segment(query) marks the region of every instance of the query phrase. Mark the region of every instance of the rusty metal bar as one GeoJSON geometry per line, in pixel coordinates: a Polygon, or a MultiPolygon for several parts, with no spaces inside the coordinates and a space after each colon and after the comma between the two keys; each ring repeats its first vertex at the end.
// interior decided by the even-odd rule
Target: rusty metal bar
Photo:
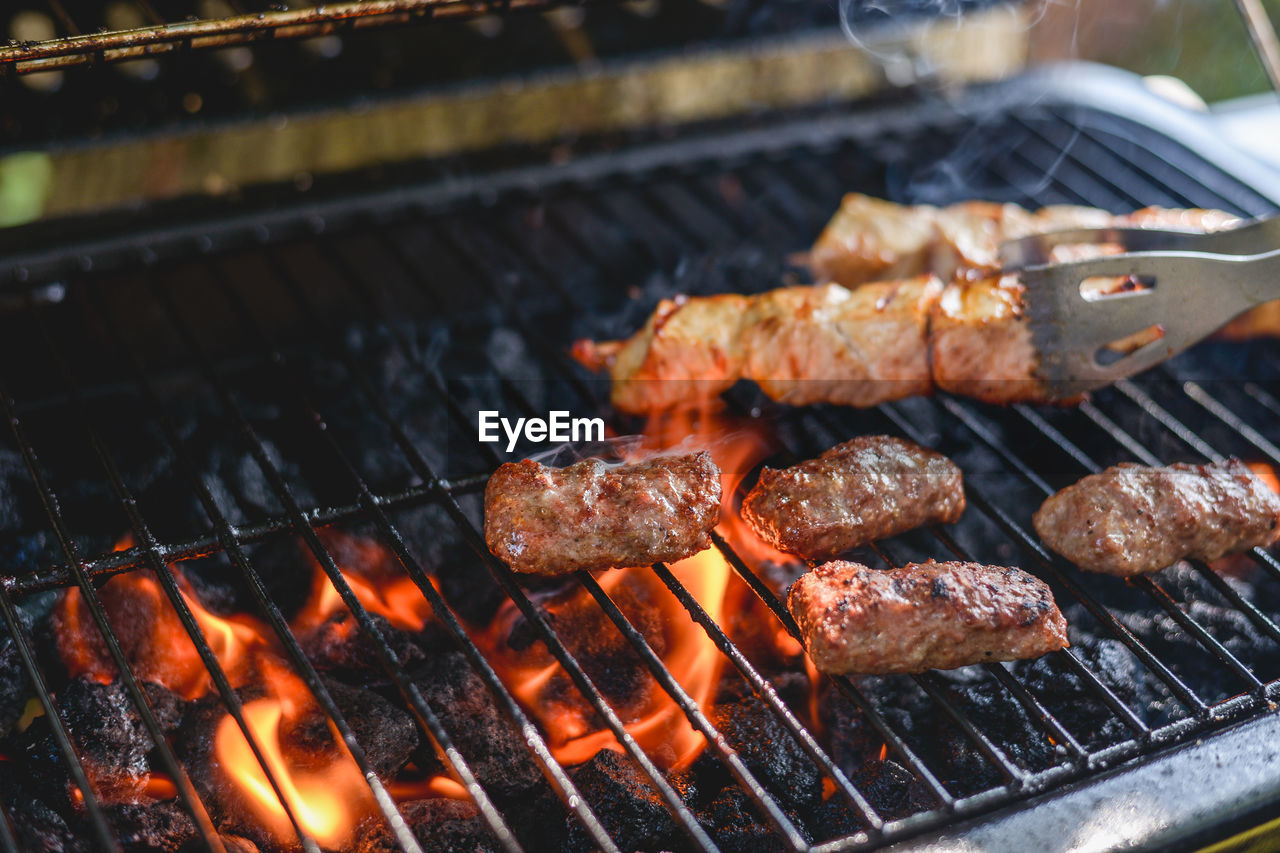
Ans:
{"type": "Polygon", "coordinates": [[[361,0],[300,9],[280,10],[167,23],[133,29],[79,34],[44,41],[0,45],[0,72],[21,74],[86,64],[99,60],[113,62],[169,52],[180,48],[199,49],[221,48],[268,38],[306,38],[329,34],[341,29],[385,26],[407,23],[414,19],[466,19],[499,12],[543,10],[566,4],[567,0],[361,0]]]}

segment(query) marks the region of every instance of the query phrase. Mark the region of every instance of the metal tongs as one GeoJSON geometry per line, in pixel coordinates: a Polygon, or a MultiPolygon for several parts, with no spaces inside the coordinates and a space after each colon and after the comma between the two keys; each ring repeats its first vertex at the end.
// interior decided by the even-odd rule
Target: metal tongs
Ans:
{"type": "Polygon", "coordinates": [[[1037,375],[1055,398],[1064,399],[1127,378],[1185,350],[1247,310],[1280,297],[1280,216],[1254,220],[1230,229],[1210,233],[1148,228],[1110,228],[1062,231],[1005,242],[1000,251],[1006,271],[1017,272],[1025,288],[1026,315],[1039,361],[1037,375]],[[1115,246],[1124,253],[1049,264],[1054,247],[1115,246]],[[1123,280],[1122,288],[1096,287],[1123,280]]]}

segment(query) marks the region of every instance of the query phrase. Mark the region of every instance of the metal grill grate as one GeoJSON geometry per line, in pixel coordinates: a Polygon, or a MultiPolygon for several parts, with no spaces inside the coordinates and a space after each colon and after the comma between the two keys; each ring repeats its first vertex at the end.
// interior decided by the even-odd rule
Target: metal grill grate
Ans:
{"type": "MultiPolygon", "coordinates": [[[[919,169],[956,143],[954,128],[920,125],[919,112],[866,119],[861,136],[729,150],[715,139],[682,161],[605,160],[569,181],[517,182],[501,192],[433,200],[429,193],[394,208],[341,203],[307,220],[314,233],[261,246],[262,221],[219,231],[219,252],[201,230],[177,231],[121,272],[73,274],[0,322],[0,404],[51,531],[60,568],[38,569],[33,555],[0,586],[0,611],[83,801],[94,843],[106,851],[120,846],[89,784],[18,604],[42,591],[75,585],[85,597],[168,772],[211,850],[224,848],[120,647],[94,590],[106,575],[153,571],[213,676],[218,695],[260,758],[237,695],[184,602],[169,562],[224,558],[349,748],[403,849],[420,850],[321,677],[290,630],[253,546],[280,534],[300,536],[372,642],[377,664],[469,794],[499,844],[514,851],[521,843],[452,740],[446,709],[432,707],[408,677],[396,650],[344,579],[315,525],[366,522],[418,587],[588,837],[603,850],[618,849],[597,814],[435,585],[401,512],[433,505],[526,620],[651,783],[691,848],[715,849],[713,837],[638,744],[516,576],[488,553],[477,525],[476,496],[504,454],[473,439],[475,399],[497,399],[514,410],[604,411],[601,385],[570,365],[564,344],[626,309],[629,287],[757,290],[775,284],[784,254],[807,244],[848,188],[928,197],[954,191],[935,176],[959,174],[975,194],[1035,204],[1076,202],[1123,210],[1150,204],[1215,206],[1255,216],[1275,209],[1274,201],[1179,144],[1100,111],[1043,104],[994,119],[937,173],[919,169]],[[257,516],[212,488],[190,430],[206,421],[226,430],[255,463],[268,493],[257,516]],[[349,318],[402,362],[419,396],[392,400],[373,363],[343,336],[349,318]],[[123,435],[145,435],[152,452],[172,461],[174,484],[155,498],[121,451],[123,435]],[[185,529],[155,522],[159,502],[181,493],[197,501],[206,521],[185,529]],[[132,531],[137,545],[122,551],[89,556],[112,525],[132,531]],[[368,452],[392,448],[398,465],[369,464],[368,452]],[[351,411],[337,387],[360,401],[353,432],[351,411]],[[406,412],[440,412],[427,426],[406,412]]],[[[833,850],[884,844],[1048,790],[1265,711],[1280,691],[1278,612],[1198,563],[1191,572],[1254,632],[1252,647],[1198,615],[1186,588],[1157,575],[1122,590],[1049,554],[1030,532],[1027,500],[1119,459],[1155,462],[1238,454],[1280,465],[1275,349],[1263,343],[1243,349],[1208,346],[1140,381],[1121,384],[1075,410],[988,407],[948,397],[907,400],[864,412],[824,407],[773,413],[786,459],[807,456],[854,433],[889,432],[938,447],[963,461],[971,510],[959,526],[878,544],[867,558],[896,566],[917,555],[1022,564],[1053,584],[1058,597],[1122,646],[1165,687],[1169,707],[1159,716],[1118,695],[1095,664],[1070,649],[1051,656],[1126,733],[1094,747],[1013,669],[982,666],[982,678],[1021,707],[1056,751],[1048,767],[1026,766],[936,672],[910,679],[1001,780],[974,792],[939,774],[929,750],[854,679],[834,678],[834,686],[934,802],[906,818],[885,819],[746,654],[664,565],[653,570],[858,819],[863,829],[848,837],[822,837],[787,809],[714,727],[605,589],[587,574],[577,580],[710,745],[783,848],[833,850]],[[1116,606],[1116,595],[1134,595],[1136,611],[1167,617],[1179,654],[1143,638],[1116,606]],[[1243,380],[1205,379],[1248,370],[1243,380]]],[[[799,632],[770,582],[718,535],[714,545],[787,633],[799,632]]],[[[1280,583],[1280,561],[1258,549],[1259,587],[1280,583]]],[[[7,805],[0,821],[0,846],[19,849],[7,805]]],[[[729,402],[744,414],[765,404],[739,388],[729,402]]],[[[810,135],[784,126],[775,139],[810,135]]]]}

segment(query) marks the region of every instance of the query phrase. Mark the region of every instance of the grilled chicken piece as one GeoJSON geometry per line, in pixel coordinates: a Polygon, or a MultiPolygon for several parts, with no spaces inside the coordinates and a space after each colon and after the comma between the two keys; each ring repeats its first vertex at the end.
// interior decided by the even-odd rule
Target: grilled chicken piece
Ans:
{"type": "Polygon", "coordinates": [[[853,291],[837,285],[784,288],[749,297],[733,295],[664,300],[640,332],[622,342],[578,341],[572,355],[592,370],[607,369],[612,377],[612,403],[623,412],[644,413],[713,397],[743,378],[755,380],[771,398],[794,405],[825,401],[862,407],[927,391],[931,388],[926,341],[927,318],[943,286],[935,277],[927,276],[902,281],[868,285],[853,291]]]}
{"type": "Polygon", "coordinates": [[[818,457],[784,470],[762,469],[759,480],[743,501],[743,517],[761,538],[779,550],[813,560],[826,560],[865,543],[892,536],[925,524],[956,522],[965,508],[961,470],[945,456],[890,435],[854,438],[828,450],[818,457]]]}
{"type": "Polygon", "coordinates": [[[809,262],[817,279],[834,282],[850,287],[868,282],[915,276],[931,268],[932,254],[937,238],[938,208],[926,205],[916,206],[901,205],[852,192],[845,196],[839,209],[822,232],[811,251],[809,262]]]}
{"type": "Polygon", "coordinates": [[[812,662],[821,671],[832,674],[918,673],[930,669],[950,669],[977,663],[1036,657],[1068,646],[1065,621],[1046,583],[1019,569],[967,563],[932,561],[883,572],[852,562],[830,562],[798,579],[789,593],[788,606],[798,624],[812,662]]]}
{"type": "Polygon", "coordinates": [[[1052,549],[1084,569],[1120,576],[1131,576],[1157,571],[1187,557],[1211,562],[1224,555],[1274,543],[1280,534],[1280,498],[1236,458],[1219,464],[1152,467],[1126,463],[1089,476],[1049,497],[1032,518],[1039,537],[1052,549]]]}
{"type": "Polygon", "coordinates": [[[1117,226],[1160,227],[1210,231],[1232,227],[1241,221],[1236,217],[1217,210],[1148,208],[1122,216],[1095,208],[1065,205],[1049,206],[1033,213],[1013,204],[967,202],[941,208],[925,205],[900,205],[856,193],[846,194],[840,207],[813,246],[808,260],[816,278],[854,287],[862,283],[933,272],[944,279],[984,277],[1000,270],[999,248],[1003,241],[1063,230],[1117,226]]]}
{"type": "Polygon", "coordinates": [[[933,382],[938,389],[998,404],[1021,402],[1072,403],[1079,398],[1057,399],[1036,375],[1039,359],[1025,315],[1025,287],[1015,273],[967,281],[957,279],[947,286],[931,314],[929,342],[933,382]]]}
{"type": "Polygon", "coordinates": [[[928,315],[942,288],[941,282],[930,275],[900,281],[865,285],[853,291],[836,284],[776,289],[754,297],[738,331],[743,357],[742,377],[756,382],[770,398],[793,406],[821,402],[864,407],[929,391],[931,384],[926,344],[928,315]]]}
{"type": "Polygon", "coordinates": [[[551,468],[530,460],[501,465],[489,480],[485,493],[485,538],[490,551],[519,572],[556,576],[574,571],[639,566],[682,559],[711,547],[709,532],[719,521],[722,473],[706,451],[689,455],[659,457],[628,465],[609,465],[598,459],[589,459],[564,468],[551,468]]]}

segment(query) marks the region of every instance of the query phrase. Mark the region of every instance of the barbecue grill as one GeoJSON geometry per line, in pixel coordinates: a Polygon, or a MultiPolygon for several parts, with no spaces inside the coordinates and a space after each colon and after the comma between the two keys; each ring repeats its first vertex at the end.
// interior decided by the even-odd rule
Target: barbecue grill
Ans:
{"type": "MultiPolygon", "coordinates": [[[[619,436],[646,429],[607,407],[607,386],[572,363],[565,348],[576,337],[629,333],[658,298],[679,292],[760,291],[798,274],[787,258],[810,243],[847,190],[928,203],[975,197],[1037,205],[1213,207],[1252,217],[1280,210],[1280,176],[1223,143],[1208,120],[1160,99],[1123,72],[1073,64],[971,89],[952,102],[908,93],[886,105],[809,105],[597,146],[562,162],[483,161],[487,168],[292,195],[170,206],[125,220],[29,226],[0,261],[0,400],[10,427],[0,443],[5,566],[0,576],[0,680],[17,686],[17,706],[0,686],[1,849],[320,849],[329,846],[253,718],[261,693],[238,683],[209,615],[248,614],[357,772],[370,812],[354,838],[374,849],[556,849],[864,849],[898,844],[936,849],[1016,849],[1133,844],[1190,848],[1260,822],[1280,804],[1275,705],[1280,688],[1280,561],[1260,549],[1224,567],[1190,563],[1132,582],[1085,574],[1046,550],[1030,529],[1031,512],[1047,494],[1107,464],[1241,459],[1280,467],[1280,359],[1272,342],[1208,342],[1150,373],[1098,393],[1078,408],[995,407],[946,396],[910,399],[863,411],[824,406],[787,410],[736,387],[716,417],[764,436],[768,451],[738,474],[807,457],[854,434],[891,433],[940,449],[965,469],[969,510],[959,524],[905,535],[857,552],[879,568],[928,557],[1020,565],[1049,582],[1075,630],[1073,647],[1038,662],[877,679],[814,678],[787,652],[799,633],[783,602],[787,571],[718,532],[731,610],[706,600],[675,567],[653,565],[650,594],[712,648],[720,675],[707,702],[673,672],[662,638],[626,587],[583,573],[558,586],[526,581],[488,553],[481,532],[480,496],[494,467],[544,449],[477,442],[477,412],[599,414],[619,436]],[[115,719],[129,721],[121,751],[143,745],[149,777],[171,785],[123,806],[101,781],[102,748],[85,743],[85,714],[63,656],[66,590],[76,590],[87,631],[100,631],[115,719]],[[183,698],[182,724],[134,658],[136,625],[115,610],[114,581],[154,577],[155,600],[191,644],[203,696],[183,698]],[[237,819],[199,746],[219,719],[238,733],[286,832],[273,840],[237,819]],[[509,649],[533,649],[558,670],[567,699],[618,747],[571,761],[543,710],[506,667],[509,649]],[[707,743],[690,766],[673,765],[631,728],[615,672],[626,664],[707,743]],[[351,564],[369,549],[424,602],[419,632],[399,625],[351,564]],[[323,648],[298,627],[309,568],[341,599],[324,623],[343,639],[323,648]],[[442,780],[429,796],[381,765],[392,720],[404,740],[422,740],[411,765],[442,780]],[[574,631],[575,618],[608,635],[606,660],[574,631]],[[494,645],[495,613],[519,626],[494,645]],[[447,817],[415,804],[459,802],[447,817]]],[[[311,36],[340,25],[477,11],[484,4],[399,1],[249,15],[0,49],[18,72],[264,37],[311,36]]]]}

